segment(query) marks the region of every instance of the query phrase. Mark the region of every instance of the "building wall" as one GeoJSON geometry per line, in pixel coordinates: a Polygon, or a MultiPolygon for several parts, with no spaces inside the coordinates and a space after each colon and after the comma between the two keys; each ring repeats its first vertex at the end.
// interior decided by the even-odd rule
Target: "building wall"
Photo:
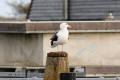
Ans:
{"type": "Polygon", "coordinates": [[[24,67],[29,66],[29,67],[32,66],[42,66],[43,64],[43,49],[42,44],[43,46],[42,42],[43,44],[42,39],[42,34],[0,34],[0,66],[24,66],[22,67],[26,66],[24,67]]]}
{"type": "MultiPolygon", "coordinates": [[[[64,51],[65,51],[69,54],[69,58],[70,64],[71,66],[86,65],[120,65],[120,37],[120,33],[78,33],[74,34],[70,34],[70,38],[68,43],[65,45],[64,46],[64,51]]],[[[55,51],[57,51],[57,48],[51,49],[50,46],[50,40],[49,40],[52,35],[53,34],[44,34],[43,40],[44,42],[43,41],[44,48],[43,46],[44,50],[43,52],[44,56],[44,64],[45,66],[46,59],[45,59],[48,52],[55,51]]],[[[61,50],[61,46],[59,46],[59,50],[61,50]]]]}
{"type": "MultiPolygon", "coordinates": [[[[64,52],[65,50],[68,54],[69,52],[69,58],[70,64],[71,66],[86,65],[120,65],[120,43],[120,33],[75,33],[73,34],[74,33],[70,34],[69,42],[65,45],[64,46],[64,52]]],[[[58,47],[58,50],[55,48],[52,49],[50,46],[50,37],[54,34],[50,34],[47,33],[43,34],[0,34],[0,66],[13,66],[34,67],[34,66],[37,67],[45,65],[46,61],[47,53],[52,51],[56,51],[61,50],[61,46],[58,47]]]]}

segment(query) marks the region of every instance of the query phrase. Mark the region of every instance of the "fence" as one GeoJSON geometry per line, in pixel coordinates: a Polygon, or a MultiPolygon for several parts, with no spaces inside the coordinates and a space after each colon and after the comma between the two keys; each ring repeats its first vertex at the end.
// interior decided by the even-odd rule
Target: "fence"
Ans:
{"type": "MultiPolygon", "coordinates": [[[[116,78],[76,78],[76,80],[120,80],[120,78],[118,77],[116,78]]],[[[0,78],[0,80],[43,80],[43,78],[0,78]]]]}

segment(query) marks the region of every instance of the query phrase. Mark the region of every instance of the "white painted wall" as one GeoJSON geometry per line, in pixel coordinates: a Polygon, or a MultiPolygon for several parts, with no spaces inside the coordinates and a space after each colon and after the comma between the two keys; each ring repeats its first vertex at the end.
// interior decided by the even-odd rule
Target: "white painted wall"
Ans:
{"type": "MultiPolygon", "coordinates": [[[[81,65],[120,65],[120,33],[78,33],[74,34],[70,34],[70,38],[69,42],[65,45],[64,46],[64,52],[65,50],[68,54],[69,52],[69,57],[70,65],[74,66],[81,65]]],[[[44,34],[43,40],[44,42],[43,41],[44,48],[43,46],[44,52],[43,50],[44,56],[44,64],[45,66],[46,59],[45,59],[48,52],[55,51],[57,51],[57,48],[51,49],[50,46],[50,40],[49,40],[52,35],[53,34],[44,34]]],[[[61,50],[61,47],[59,47],[59,50],[61,50]]]]}

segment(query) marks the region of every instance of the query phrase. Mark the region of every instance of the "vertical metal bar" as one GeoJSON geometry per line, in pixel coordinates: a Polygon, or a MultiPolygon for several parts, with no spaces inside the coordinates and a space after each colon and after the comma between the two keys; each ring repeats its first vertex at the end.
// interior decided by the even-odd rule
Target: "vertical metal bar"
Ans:
{"type": "Polygon", "coordinates": [[[63,0],[64,4],[63,2],[64,6],[63,9],[64,7],[64,17],[66,21],[68,18],[68,0],[63,0]]]}

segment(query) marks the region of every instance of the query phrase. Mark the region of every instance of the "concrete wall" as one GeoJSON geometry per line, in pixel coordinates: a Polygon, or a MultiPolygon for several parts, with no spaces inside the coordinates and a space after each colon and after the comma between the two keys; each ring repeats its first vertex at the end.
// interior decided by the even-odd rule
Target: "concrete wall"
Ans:
{"type": "MultiPolygon", "coordinates": [[[[65,45],[64,46],[64,51],[68,52],[69,53],[69,57],[70,65],[74,66],[83,65],[120,65],[120,33],[73,33],[70,36],[69,42],[65,45]]],[[[0,34],[0,66],[29,66],[33,67],[33,66],[37,67],[45,65],[47,53],[53,51],[57,51],[57,48],[51,48],[50,45],[50,37],[53,35],[51,34],[45,33],[47,34],[40,34],[36,33],[38,34],[0,34]]],[[[61,46],[59,46],[58,49],[61,50],[61,46]]]]}
{"type": "MultiPolygon", "coordinates": [[[[65,21],[43,21],[41,22],[10,22],[0,23],[0,66],[30,66],[35,66],[37,67],[45,65],[46,61],[46,57],[47,53],[53,51],[57,51],[57,48],[51,49],[50,46],[50,40],[49,40],[52,35],[53,34],[49,34],[52,33],[58,30],[59,30],[59,24],[65,21]],[[10,33],[8,34],[5,33],[10,33]],[[17,34],[14,33],[19,33],[17,34]]],[[[73,28],[69,31],[73,34],[70,34],[70,39],[68,43],[69,44],[64,45],[64,50],[69,53],[70,66],[71,65],[114,65],[119,65],[120,67],[120,54],[119,56],[120,48],[119,50],[120,46],[120,22],[118,21],[67,21],[69,24],[73,26],[73,28]]],[[[59,50],[61,50],[61,46],[60,45],[59,50]]]]}
{"type": "Polygon", "coordinates": [[[0,34],[0,66],[30,66],[28,67],[33,66],[42,66],[43,64],[43,56],[42,52],[43,54],[42,34],[0,34]]]}
{"type": "MultiPolygon", "coordinates": [[[[68,52],[69,53],[69,57],[70,65],[74,66],[81,65],[120,65],[120,33],[77,33],[75,34],[70,34],[70,39],[68,43],[69,44],[64,45],[64,51],[68,52]]],[[[44,50],[43,52],[44,56],[44,63],[45,65],[46,55],[47,53],[53,51],[57,51],[57,48],[51,49],[50,46],[50,40],[49,40],[52,35],[53,34],[44,34],[43,40],[44,42],[43,41],[44,48],[43,46],[44,50]]],[[[59,50],[61,50],[61,46],[60,45],[59,50]]]]}

